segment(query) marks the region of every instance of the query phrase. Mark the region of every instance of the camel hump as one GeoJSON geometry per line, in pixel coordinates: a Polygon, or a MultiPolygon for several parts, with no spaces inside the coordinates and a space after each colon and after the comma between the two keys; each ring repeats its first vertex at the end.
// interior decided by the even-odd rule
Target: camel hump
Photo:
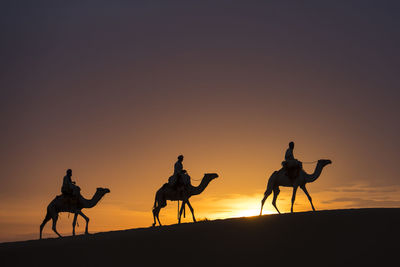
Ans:
{"type": "Polygon", "coordinates": [[[274,172],[273,175],[278,175],[286,172],[285,171],[284,167],[283,166],[282,168],[277,171],[274,172]]]}
{"type": "Polygon", "coordinates": [[[167,183],[166,183],[160,188],[165,189],[170,185],[167,183]]]}

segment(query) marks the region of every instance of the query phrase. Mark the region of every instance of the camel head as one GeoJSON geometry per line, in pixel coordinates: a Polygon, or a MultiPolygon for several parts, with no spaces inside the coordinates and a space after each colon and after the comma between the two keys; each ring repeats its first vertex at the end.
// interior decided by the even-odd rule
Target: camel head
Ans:
{"type": "Polygon", "coordinates": [[[326,167],[324,166],[328,165],[332,163],[332,161],[328,159],[320,159],[319,161],[318,159],[318,164],[322,166],[322,167],[326,167]]]}
{"type": "Polygon", "coordinates": [[[102,188],[100,187],[96,189],[96,194],[99,194],[103,196],[108,193],[110,193],[110,190],[107,188],[102,188]]]}
{"type": "Polygon", "coordinates": [[[219,177],[218,174],[214,173],[205,173],[204,176],[205,179],[209,179],[210,181],[219,177]]]}

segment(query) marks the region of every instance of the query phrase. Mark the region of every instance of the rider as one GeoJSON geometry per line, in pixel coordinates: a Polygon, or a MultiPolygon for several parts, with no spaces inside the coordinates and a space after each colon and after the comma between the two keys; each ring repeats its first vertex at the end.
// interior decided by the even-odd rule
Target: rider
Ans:
{"type": "Polygon", "coordinates": [[[70,169],[69,168],[66,172],[66,174],[63,179],[63,184],[61,190],[62,194],[68,196],[69,196],[75,199],[75,198],[77,199],[79,195],[80,188],[77,185],[76,187],[76,182],[71,180],[72,174],[72,170],[70,169]]]}
{"type": "Polygon", "coordinates": [[[178,159],[174,166],[174,172],[173,176],[174,174],[177,178],[177,181],[180,180],[182,174],[183,174],[187,171],[183,170],[183,164],[182,164],[184,157],[183,155],[180,155],[176,158],[178,159]]]}
{"type": "Polygon", "coordinates": [[[302,167],[302,163],[296,159],[295,159],[293,154],[294,146],[294,142],[290,142],[289,144],[289,148],[286,151],[285,156],[285,160],[286,161],[282,162],[282,165],[286,171],[286,173],[292,181],[296,178],[300,171],[302,167]]]}
{"type": "Polygon", "coordinates": [[[173,178],[171,182],[172,186],[174,186],[178,191],[183,192],[185,189],[185,185],[183,180],[183,176],[186,175],[186,170],[183,169],[183,164],[182,164],[184,157],[183,155],[179,155],[178,158],[178,159],[174,166],[174,172],[171,178],[173,178]]]}
{"type": "Polygon", "coordinates": [[[286,150],[285,157],[285,161],[293,160],[295,159],[293,154],[294,146],[294,142],[290,142],[289,144],[289,148],[286,150]]]}

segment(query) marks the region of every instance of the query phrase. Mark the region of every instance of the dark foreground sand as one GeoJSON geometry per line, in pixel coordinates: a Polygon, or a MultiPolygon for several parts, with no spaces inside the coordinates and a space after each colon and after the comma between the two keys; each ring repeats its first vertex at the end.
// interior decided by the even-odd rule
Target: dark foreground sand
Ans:
{"type": "Polygon", "coordinates": [[[68,237],[60,239],[50,239],[0,244],[0,266],[400,266],[400,209],[371,209],[337,210],[277,215],[268,215],[260,217],[230,219],[169,226],[102,233],[86,236],[68,237]]]}

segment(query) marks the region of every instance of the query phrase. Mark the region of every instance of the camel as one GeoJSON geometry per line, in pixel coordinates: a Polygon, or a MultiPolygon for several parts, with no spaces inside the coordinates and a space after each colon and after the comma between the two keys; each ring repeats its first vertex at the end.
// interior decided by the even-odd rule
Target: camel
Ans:
{"type": "Polygon", "coordinates": [[[280,193],[279,186],[289,187],[293,187],[293,190],[291,202],[291,213],[293,213],[293,207],[295,199],[297,188],[299,187],[303,190],[311,204],[313,211],[315,211],[312,201],[312,199],[308,192],[306,188],[306,184],[313,182],[318,179],[324,167],[332,163],[331,160],[320,159],[317,163],[315,170],[313,174],[308,174],[302,169],[294,182],[291,181],[283,169],[274,172],[269,178],[267,188],[264,194],[264,196],[261,202],[261,207],[260,216],[262,215],[262,211],[264,203],[268,196],[273,192],[274,194],[272,203],[276,210],[280,213],[276,205],[276,201],[279,194],[280,193]]]}
{"type": "Polygon", "coordinates": [[[159,213],[162,208],[166,207],[167,203],[167,200],[176,201],[182,200],[182,205],[178,217],[178,223],[180,223],[182,213],[186,204],[189,208],[192,214],[193,221],[196,222],[195,216],[194,215],[194,211],[189,201],[189,198],[194,195],[200,195],[212,180],[218,177],[218,174],[214,173],[206,173],[203,178],[200,184],[196,187],[189,184],[185,193],[182,194],[177,192],[176,190],[167,183],[165,184],[156,192],[154,205],[153,208],[153,215],[154,221],[153,226],[157,225],[156,224],[156,218],[161,227],[161,223],[159,219],[159,213]]]}
{"type": "Polygon", "coordinates": [[[84,208],[91,208],[97,205],[104,195],[110,192],[110,190],[106,188],[97,188],[96,192],[91,199],[86,199],[80,195],[77,203],[71,203],[71,199],[63,195],[56,196],[56,198],[51,201],[47,208],[47,212],[45,217],[40,227],[40,239],[42,239],[42,231],[46,223],[51,219],[53,224],[52,229],[59,237],[63,237],[56,231],[56,225],[58,218],[58,213],[63,212],[69,212],[74,214],[73,225],[73,236],[75,236],[75,227],[77,220],[77,216],[80,215],[86,220],[85,234],[89,234],[88,231],[88,226],[89,218],[80,211],[84,208]]]}

